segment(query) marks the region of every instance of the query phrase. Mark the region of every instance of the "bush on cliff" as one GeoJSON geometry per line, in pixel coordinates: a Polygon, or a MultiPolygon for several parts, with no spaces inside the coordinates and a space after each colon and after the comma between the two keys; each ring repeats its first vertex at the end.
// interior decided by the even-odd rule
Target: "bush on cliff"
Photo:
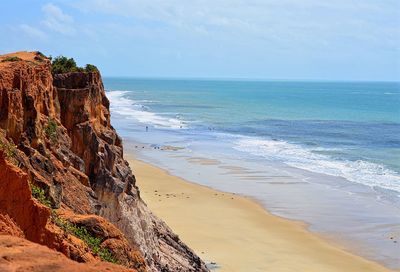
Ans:
{"type": "Polygon", "coordinates": [[[77,72],[79,71],[79,67],[77,67],[77,65],[74,59],[73,58],[69,58],[62,56],[61,56],[54,58],[54,60],[52,62],[52,73],[55,74],[59,74],[71,72],[77,72]]]}
{"type": "Polygon", "coordinates": [[[52,221],[58,226],[65,232],[73,235],[85,242],[87,246],[91,249],[93,253],[97,255],[104,261],[114,263],[118,263],[114,256],[113,252],[107,248],[101,247],[102,239],[99,237],[97,237],[93,234],[84,226],[78,226],[58,216],[57,212],[54,209],[52,212],[52,221]]]}
{"type": "Polygon", "coordinates": [[[44,190],[36,185],[32,184],[31,183],[31,188],[32,196],[39,201],[39,202],[48,207],[51,207],[51,202],[47,198],[44,190]]]}
{"type": "Polygon", "coordinates": [[[57,124],[55,120],[51,119],[49,119],[48,123],[45,129],[45,132],[46,134],[49,138],[52,144],[58,143],[57,142],[57,137],[58,139],[57,130],[57,124]]]}
{"type": "Polygon", "coordinates": [[[86,64],[85,68],[85,72],[98,72],[98,68],[94,65],[90,64],[86,64]]]}
{"type": "Polygon", "coordinates": [[[19,164],[15,158],[17,147],[11,139],[8,141],[4,140],[0,138],[0,151],[2,151],[3,152],[6,159],[15,165],[19,164]]]}
{"type": "Polygon", "coordinates": [[[0,61],[3,62],[13,62],[22,60],[21,58],[14,56],[12,57],[7,57],[0,61]]]}
{"type": "Polygon", "coordinates": [[[98,70],[96,66],[91,64],[86,64],[85,68],[77,66],[76,61],[72,58],[68,58],[64,56],[58,56],[52,60],[52,74],[59,74],[73,72],[98,72],[98,70]]]}

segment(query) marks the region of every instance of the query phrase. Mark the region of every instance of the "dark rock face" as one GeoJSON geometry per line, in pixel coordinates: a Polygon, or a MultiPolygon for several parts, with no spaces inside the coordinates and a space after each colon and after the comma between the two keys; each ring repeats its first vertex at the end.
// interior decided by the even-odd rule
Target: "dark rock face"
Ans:
{"type": "Polygon", "coordinates": [[[69,220],[75,219],[82,215],[92,219],[78,219],[92,227],[93,222],[98,222],[96,232],[105,234],[108,225],[99,219],[94,219],[90,216],[101,216],[113,224],[121,231],[120,235],[107,238],[107,245],[115,252],[141,252],[130,256],[138,256],[136,264],[130,260],[129,254],[120,254],[121,264],[134,268],[143,268],[144,264],[138,266],[140,255],[144,256],[148,271],[207,271],[204,264],[168,227],[165,223],[153,215],[142,200],[130,167],[123,157],[122,141],[110,123],[109,102],[105,95],[103,84],[99,73],[69,73],[52,76],[50,72],[50,63],[46,61],[38,63],[23,61],[9,64],[0,64],[0,131],[3,131],[3,141],[13,141],[18,149],[14,157],[19,168],[26,173],[28,181],[43,188],[51,201],[52,208],[59,208],[69,220]]]}

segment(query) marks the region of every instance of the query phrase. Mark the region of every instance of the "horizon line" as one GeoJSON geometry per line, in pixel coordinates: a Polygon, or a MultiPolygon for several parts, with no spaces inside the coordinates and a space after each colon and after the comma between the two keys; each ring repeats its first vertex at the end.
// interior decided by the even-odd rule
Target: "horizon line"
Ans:
{"type": "Polygon", "coordinates": [[[124,75],[120,76],[110,75],[102,75],[103,78],[114,78],[137,79],[143,79],[148,80],[152,79],[161,80],[197,80],[202,81],[200,80],[209,81],[256,81],[265,82],[269,81],[282,82],[348,82],[383,83],[400,83],[400,79],[398,80],[379,80],[357,79],[297,79],[283,78],[279,79],[269,78],[259,78],[225,77],[187,77],[181,76],[183,77],[171,76],[138,76],[124,75]]]}

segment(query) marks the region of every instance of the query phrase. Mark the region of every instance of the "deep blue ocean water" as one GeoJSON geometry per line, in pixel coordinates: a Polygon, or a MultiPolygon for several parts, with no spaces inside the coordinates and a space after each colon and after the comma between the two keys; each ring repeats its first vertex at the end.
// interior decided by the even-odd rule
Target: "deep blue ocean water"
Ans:
{"type": "Polygon", "coordinates": [[[400,82],[319,82],[208,80],[181,80],[105,78],[104,82],[112,102],[113,110],[131,118],[144,125],[168,131],[202,135],[209,133],[226,133],[232,144],[232,148],[269,161],[279,161],[298,168],[336,176],[341,176],[352,182],[356,182],[371,186],[376,186],[400,192],[400,82]]]}

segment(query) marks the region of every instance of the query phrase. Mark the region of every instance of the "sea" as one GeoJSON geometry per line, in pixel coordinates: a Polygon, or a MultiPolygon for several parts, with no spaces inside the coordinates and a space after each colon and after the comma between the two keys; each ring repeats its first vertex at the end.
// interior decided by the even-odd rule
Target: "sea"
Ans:
{"type": "Polygon", "coordinates": [[[311,231],[356,254],[381,263],[390,268],[400,268],[400,82],[358,82],[290,81],[182,79],[130,78],[112,78],[104,77],[104,84],[110,103],[112,123],[124,140],[125,148],[139,159],[151,163],[187,180],[216,189],[253,198],[275,215],[304,222],[311,231]]]}

